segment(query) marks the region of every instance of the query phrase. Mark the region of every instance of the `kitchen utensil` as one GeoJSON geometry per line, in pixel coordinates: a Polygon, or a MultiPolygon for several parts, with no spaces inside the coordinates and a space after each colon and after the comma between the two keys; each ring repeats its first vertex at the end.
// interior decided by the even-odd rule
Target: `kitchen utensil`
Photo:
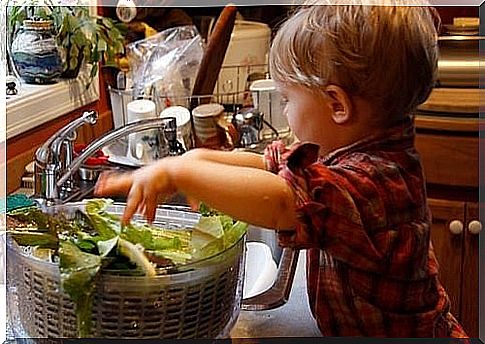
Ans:
{"type": "Polygon", "coordinates": [[[248,90],[246,86],[251,74],[260,74],[264,75],[268,72],[267,67],[267,63],[270,44],[271,30],[267,24],[259,22],[242,20],[236,20],[227,51],[223,63],[223,67],[220,71],[218,81],[216,85],[216,93],[227,94],[226,100],[232,101],[230,94],[235,96],[234,101],[240,104],[244,104],[244,99],[248,90]]]}
{"type": "Polygon", "coordinates": [[[480,45],[485,37],[473,35],[468,36],[460,35],[452,36],[439,36],[438,41],[440,54],[438,62],[438,87],[442,87],[479,88],[480,84],[482,57],[480,51],[480,45]]]}
{"type": "Polygon", "coordinates": [[[264,114],[255,108],[248,107],[240,110],[235,113],[232,118],[232,124],[239,135],[234,145],[240,148],[250,148],[251,150],[258,151],[262,149],[269,143],[268,140],[279,139],[279,132],[267,121],[264,118],[264,114]],[[268,132],[272,133],[272,136],[268,136],[268,132]]]}
{"type": "MultiPolygon", "coordinates": [[[[222,11],[216,23],[208,41],[197,75],[193,89],[192,95],[212,95],[227,49],[231,36],[235,21],[237,11],[235,6],[231,5],[227,5],[222,11]]],[[[191,104],[192,109],[201,104],[210,102],[210,97],[207,98],[193,99],[192,106],[191,104]]]]}
{"type": "MultiPolygon", "coordinates": [[[[81,180],[86,181],[95,181],[103,170],[103,166],[108,162],[109,157],[100,150],[95,154],[91,157],[89,157],[79,169],[79,176],[81,180]]],[[[87,145],[85,144],[74,144],[74,157],[77,157],[87,145]]]]}
{"type": "MultiPolygon", "coordinates": [[[[151,129],[129,135],[129,145],[128,154],[135,158],[145,162],[156,160],[167,155],[166,143],[158,129],[151,129]]],[[[128,123],[134,122],[145,119],[156,118],[156,106],[153,101],[146,99],[139,99],[130,102],[127,106],[127,115],[128,123]]]]}
{"type": "MultiPolygon", "coordinates": [[[[96,284],[92,315],[92,337],[105,338],[135,338],[139,339],[180,338],[214,338],[227,335],[239,314],[242,296],[245,236],[234,245],[223,252],[215,256],[185,265],[180,271],[169,274],[160,274],[153,277],[120,275],[115,272],[102,272],[96,284]]],[[[56,338],[71,338],[76,336],[76,320],[73,303],[61,288],[58,264],[44,261],[34,257],[31,249],[19,247],[10,237],[7,244],[9,262],[7,269],[7,282],[9,314],[15,314],[13,328],[20,333],[15,337],[27,336],[33,338],[51,337],[56,338]]],[[[199,214],[180,208],[158,207],[154,225],[176,229],[183,227],[192,228],[198,222],[199,214]]],[[[84,203],[78,202],[49,208],[49,213],[54,214],[62,213],[69,217],[75,216],[77,210],[83,211],[84,203]]],[[[107,211],[117,214],[123,214],[125,204],[114,204],[107,211]]]]}
{"type": "Polygon", "coordinates": [[[126,167],[138,168],[143,166],[146,165],[146,164],[139,160],[125,155],[110,155],[109,159],[107,160],[114,165],[118,165],[126,167]]]}
{"type": "MultiPolygon", "coordinates": [[[[280,94],[277,90],[274,80],[270,79],[255,80],[250,86],[250,90],[252,94],[253,103],[255,108],[262,112],[265,118],[271,125],[274,128],[281,134],[285,134],[290,131],[288,122],[286,117],[284,114],[284,103],[280,94]]],[[[272,130],[266,130],[263,136],[273,135],[272,130]]]]}
{"type": "Polygon", "coordinates": [[[191,117],[190,112],[187,108],[180,106],[170,106],[162,111],[160,114],[160,118],[173,117],[176,119],[177,131],[177,138],[182,144],[185,150],[188,150],[194,147],[193,138],[190,119],[191,117]]]}
{"type": "Polygon", "coordinates": [[[127,104],[133,100],[134,93],[132,89],[119,89],[109,86],[108,87],[110,98],[111,107],[114,129],[122,127],[127,124],[127,120],[126,116],[127,112],[127,104]]]}
{"type": "Polygon", "coordinates": [[[96,181],[103,169],[98,167],[86,166],[84,165],[79,168],[79,176],[81,180],[86,181],[96,181]]]}
{"type": "Polygon", "coordinates": [[[239,138],[237,146],[242,147],[249,147],[252,145],[257,144],[261,141],[260,133],[263,127],[263,114],[257,110],[252,108],[245,108],[233,115],[232,123],[236,129],[239,135],[239,138]]]}

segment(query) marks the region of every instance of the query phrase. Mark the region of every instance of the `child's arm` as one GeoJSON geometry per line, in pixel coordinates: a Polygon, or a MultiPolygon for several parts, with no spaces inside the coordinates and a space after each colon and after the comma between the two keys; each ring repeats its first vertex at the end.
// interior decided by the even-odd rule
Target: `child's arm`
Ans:
{"type": "MultiPolygon", "coordinates": [[[[158,198],[179,191],[188,197],[197,199],[206,203],[210,206],[233,217],[262,227],[278,229],[292,229],[296,223],[295,204],[293,192],[284,180],[278,176],[259,168],[239,166],[202,159],[196,154],[187,154],[182,156],[165,158],[129,174],[103,174],[96,187],[96,194],[102,196],[117,194],[128,195],[126,208],[123,220],[128,221],[137,210],[142,211],[149,220],[153,219],[158,198]]],[[[227,153],[228,157],[232,154],[238,153],[227,153]]]]}
{"type": "Polygon", "coordinates": [[[205,160],[220,163],[232,165],[237,166],[258,168],[259,169],[265,169],[264,159],[262,154],[258,154],[250,152],[236,151],[221,151],[199,148],[188,151],[185,155],[195,159],[205,160]]]}

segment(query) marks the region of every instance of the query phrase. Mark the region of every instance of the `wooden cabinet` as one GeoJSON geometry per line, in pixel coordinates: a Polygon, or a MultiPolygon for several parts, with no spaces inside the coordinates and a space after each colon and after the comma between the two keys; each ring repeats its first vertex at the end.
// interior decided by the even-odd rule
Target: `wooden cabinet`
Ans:
{"type": "MultiPolygon", "coordinates": [[[[475,203],[467,203],[465,217],[464,243],[463,254],[463,272],[461,302],[461,320],[469,334],[478,338],[479,297],[479,236],[482,231],[483,224],[480,220],[479,215],[479,204],[475,203]]],[[[483,206],[480,212],[483,214],[483,206]]]]}
{"type": "Polygon", "coordinates": [[[439,276],[440,280],[447,290],[451,302],[452,312],[458,320],[460,320],[461,290],[461,280],[463,264],[462,258],[463,242],[463,235],[462,235],[465,210],[465,203],[436,199],[428,199],[433,218],[433,222],[431,232],[431,241],[439,262],[440,272],[439,276]],[[462,229],[460,234],[455,229],[461,225],[462,229]]]}
{"type": "Polygon", "coordinates": [[[425,116],[416,116],[417,133],[416,146],[422,158],[427,183],[428,201],[433,219],[431,231],[431,239],[440,268],[440,279],[450,297],[453,313],[463,326],[469,336],[478,338],[479,299],[478,238],[481,232],[479,193],[479,120],[475,118],[460,118],[425,116]]]}
{"type": "Polygon", "coordinates": [[[478,281],[478,238],[483,226],[479,219],[478,203],[474,203],[430,198],[428,202],[433,216],[433,221],[431,233],[431,238],[440,266],[440,280],[445,287],[451,300],[452,312],[462,324],[469,335],[474,337],[478,337],[478,281]]]}

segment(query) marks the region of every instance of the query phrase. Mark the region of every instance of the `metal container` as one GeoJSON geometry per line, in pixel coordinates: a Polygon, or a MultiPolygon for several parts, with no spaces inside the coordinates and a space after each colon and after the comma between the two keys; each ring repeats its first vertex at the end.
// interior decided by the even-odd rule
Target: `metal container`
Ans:
{"type": "MultiPolygon", "coordinates": [[[[93,304],[91,337],[106,338],[214,338],[227,336],[238,316],[241,306],[244,269],[244,260],[245,236],[232,247],[213,257],[185,265],[182,272],[151,277],[137,276],[125,276],[107,272],[103,272],[97,282],[93,304]]],[[[8,310],[15,337],[56,338],[71,338],[77,336],[76,318],[74,311],[75,307],[69,296],[61,290],[59,265],[35,258],[27,248],[19,246],[10,238],[7,242],[8,261],[7,272],[8,310]]],[[[162,207],[157,209],[155,224],[161,227],[170,228],[192,227],[198,222],[199,214],[188,211],[162,207]]],[[[83,202],[56,206],[55,210],[74,215],[75,209],[83,209],[83,202]]],[[[124,209],[124,204],[115,204],[108,211],[120,215],[124,209]]]]}
{"type": "Polygon", "coordinates": [[[480,65],[481,61],[480,54],[480,42],[485,38],[478,36],[465,36],[443,36],[439,37],[439,50],[438,73],[438,87],[457,87],[478,88],[480,80],[480,65]]]}
{"type": "Polygon", "coordinates": [[[88,166],[83,166],[79,168],[79,176],[82,181],[96,181],[103,169],[101,168],[92,167],[88,166]]]}

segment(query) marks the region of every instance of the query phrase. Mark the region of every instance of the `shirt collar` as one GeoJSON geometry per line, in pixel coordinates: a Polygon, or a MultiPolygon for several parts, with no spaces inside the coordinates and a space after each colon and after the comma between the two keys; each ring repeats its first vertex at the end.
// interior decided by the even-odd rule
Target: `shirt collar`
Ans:
{"type": "Polygon", "coordinates": [[[413,147],[415,131],[414,122],[414,116],[407,116],[406,118],[400,121],[379,134],[369,136],[363,139],[346,146],[337,149],[324,156],[320,157],[320,161],[326,165],[330,165],[344,155],[357,151],[370,151],[378,149],[382,151],[383,147],[390,150],[395,149],[403,150],[413,147]]]}

